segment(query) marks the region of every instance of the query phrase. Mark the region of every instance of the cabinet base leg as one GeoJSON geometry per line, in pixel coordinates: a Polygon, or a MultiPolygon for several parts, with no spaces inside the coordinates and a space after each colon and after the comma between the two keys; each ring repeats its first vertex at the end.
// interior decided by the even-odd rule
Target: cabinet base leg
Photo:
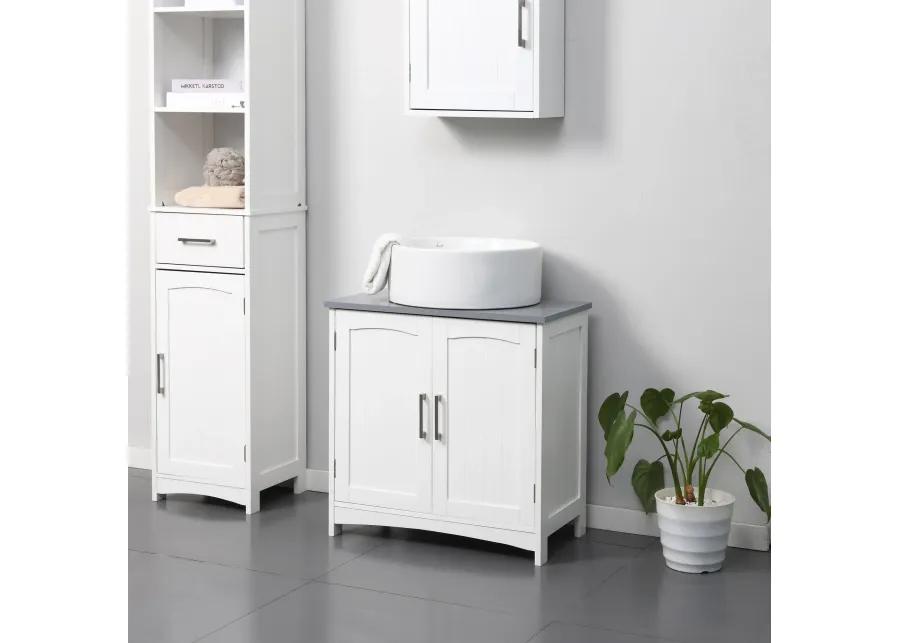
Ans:
{"type": "Polygon", "coordinates": [[[294,495],[303,493],[306,489],[305,481],[304,476],[296,476],[293,481],[293,491],[294,495]]]}
{"type": "Polygon", "coordinates": [[[163,494],[159,494],[155,492],[151,492],[151,500],[156,503],[161,497],[165,498],[163,494]]]}
{"type": "Polygon", "coordinates": [[[249,515],[259,512],[260,506],[260,496],[259,492],[251,492],[248,497],[246,505],[246,514],[249,515]]]}
{"type": "Polygon", "coordinates": [[[548,555],[548,537],[538,537],[537,542],[537,547],[534,552],[534,562],[535,566],[542,566],[547,563],[548,555]]]}
{"type": "Polygon", "coordinates": [[[329,523],[328,532],[329,536],[333,537],[342,534],[342,525],[339,524],[329,523]]]}
{"type": "Polygon", "coordinates": [[[584,536],[586,532],[586,514],[582,512],[576,519],[574,523],[574,534],[576,538],[580,538],[584,536]]]}

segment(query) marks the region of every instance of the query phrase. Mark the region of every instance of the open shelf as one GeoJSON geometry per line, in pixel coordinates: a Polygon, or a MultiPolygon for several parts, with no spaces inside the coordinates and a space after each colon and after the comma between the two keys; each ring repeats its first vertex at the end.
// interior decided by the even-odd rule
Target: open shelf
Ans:
{"type": "Polygon", "coordinates": [[[152,206],[148,209],[153,212],[178,212],[200,214],[225,215],[244,215],[248,212],[243,208],[202,208],[178,206],[152,206]]]}
{"type": "Polygon", "coordinates": [[[159,14],[171,14],[184,15],[205,18],[213,18],[234,19],[243,18],[244,10],[243,6],[230,7],[216,10],[198,10],[182,7],[184,6],[174,6],[172,7],[154,7],[154,13],[159,14]]]}
{"type": "Polygon", "coordinates": [[[286,212],[304,212],[308,211],[308,206],[304,205],[296,207],[282,207],[265,209],[211,208],[196,208],[173,205],[171,206],[164,206],[152,205],[147,209],[152,212],[161,213],[174,212],[215,215],[228,215],[243,216],[262,215],[286,212]]]}
{"type": "MultiPolygon", "coordinates": [[[[183,7],[157,7],[154,11],[154,87],[153,100],[155,109],[167,108],[167,92],[171,91],[173,78],[220,78],[245,82],[245,25],[243,7],[218,11],[185,11],[183,7]],[[220,17],[221,12],[227,14],[227,20],[220,17]]],[[[179,108],[174,111],[211,111],[179,108]]]]}
{"type": "Polygon", "coordinates": [[[245,154],[245,115],[236,113],[209,113],[174,111],[157,111],[155,115],[154,132],[154,146],[155,162],[153,203],[155,207],[165,203],[174,207],[174,194],[187,187],[203,185],[204,181],[202,170],[208,151],[218,147],[232,147],[245,154]]]}
{"type": "Polygon", "coordinates": [[[156,212],[191,212],[203,214],[247,216],[299,211],[306,200],[305,136],[305,0],[247,0],[240,6],[226,0],[217,3],[203,2],[208,8],[184,6],[186,0],[152,0],[147,8],[152,22],[151,48],[152,84],[149,108],[152,122],[152,175],[149,209],[156,212]],[[186,208],[175,205],[174,194],[188,187],[204,185],[203,164],[211,148],[228,147],[241,151],[245,159],[245,208],[186,208]],[[169,105],[169,95],[176,79],[222,79],[230,82],[206,97],[173,96],[169,105]]]}
{"type": "Polygon", "coordinates": [[[181,108],[155,107],[154,110],[157,113],[188,113],[211,114],[242,114],[246,113],[246,108],[213,109],[197,109],[181,108]]]}

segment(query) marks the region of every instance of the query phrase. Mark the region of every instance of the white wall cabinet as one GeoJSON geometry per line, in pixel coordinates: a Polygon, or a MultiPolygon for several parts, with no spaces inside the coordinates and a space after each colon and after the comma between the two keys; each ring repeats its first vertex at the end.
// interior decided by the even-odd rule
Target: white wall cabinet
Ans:
{"type": "Polygon", "coordinates": [[[457,318],[383,311],[412,309],[386,303],[370,311],[356,299],[353,311],[340,307],[348,301],[331,301],[331,443],[330,534],[339,533],[341,524],[371,524],[426,529],[505,543],[533,551],[537,565],[545,563],[547,535],[575,519],[577,536],[585,530],[585,470],[587,314],[582,307],[543,323],[457,318]]]}
{"type": "Polygon", "coordinates": [[[565,0],[408,0],[408,55],[409,77],[408,108],[414,113],[448,116],[524,118],[562,117],[564,113],[565,0]]]}

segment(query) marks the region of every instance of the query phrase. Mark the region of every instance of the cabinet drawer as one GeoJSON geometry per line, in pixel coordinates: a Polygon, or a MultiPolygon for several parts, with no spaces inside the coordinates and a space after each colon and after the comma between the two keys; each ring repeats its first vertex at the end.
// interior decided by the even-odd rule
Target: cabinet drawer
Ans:
{"type": "Polygon", "coordinates": [[[243,216],[211,215],[184,213],[156,213],[156,263],[238,268],[244,267],[243,216]]]}

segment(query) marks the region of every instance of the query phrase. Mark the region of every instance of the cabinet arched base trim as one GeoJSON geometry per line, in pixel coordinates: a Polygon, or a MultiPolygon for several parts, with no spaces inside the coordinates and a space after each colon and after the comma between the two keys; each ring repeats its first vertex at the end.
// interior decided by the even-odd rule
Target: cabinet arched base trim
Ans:
{"type": "MultiPolygon", "coordinates": [[[[547,560],[547,533],[543,536],[532,532],[523,532],[449,521],[436,518],[425,518],[404,513],[366,509],[345,506],[335,503],[332,527],[333,535],[340,534],[342,525],[370,525],[424,530],[461,536],[508,545],[533,552],[535,556],[535,565],[543,565],[547,560]]],[[[561,524],[557,528],[580,517],[576,513],[571,519],[561,524]]]]}
{"type": "Polygon", "coordinates": [[[248,515],[259,511],[259,492],[249,493],[246,489],[205,483],[166,478],[157,474],[156,491],[159,497],[169,494],[188,494],[208,496],[245,506],[248,515]]]}

